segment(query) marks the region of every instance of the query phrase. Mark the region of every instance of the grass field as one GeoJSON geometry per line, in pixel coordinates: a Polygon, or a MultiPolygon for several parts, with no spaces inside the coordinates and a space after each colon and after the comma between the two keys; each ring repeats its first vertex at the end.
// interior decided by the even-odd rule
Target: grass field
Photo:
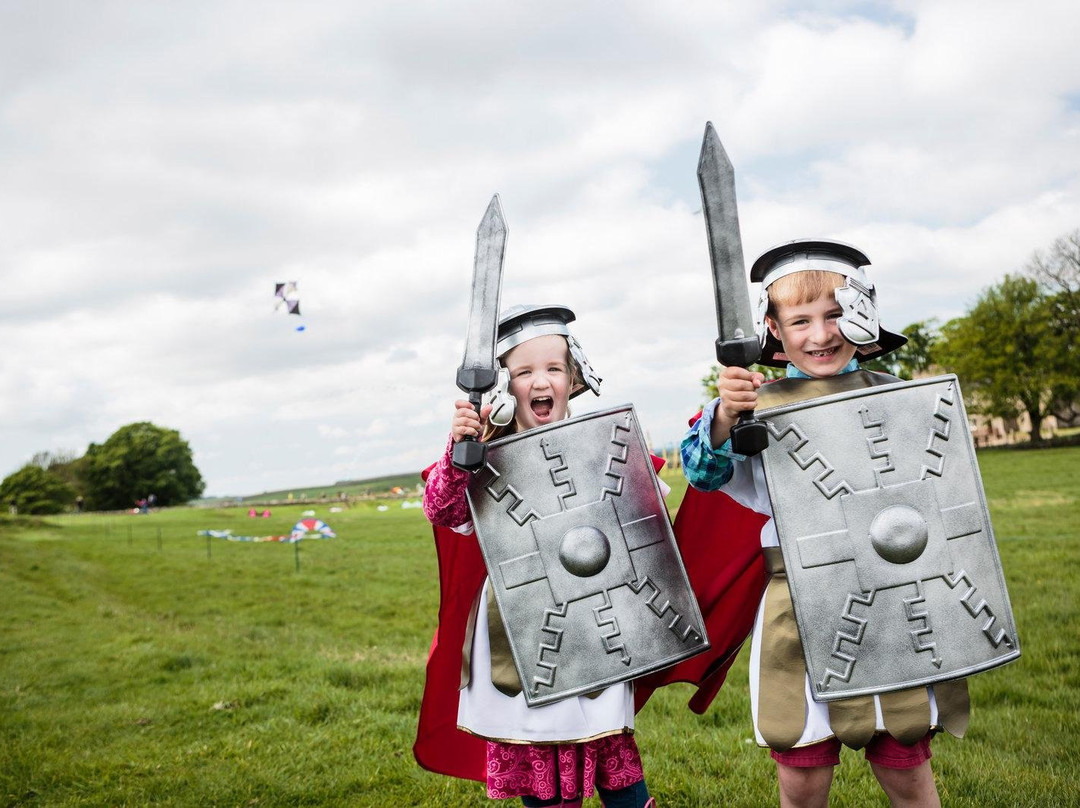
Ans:
{"type": "MultiPolygon", "coordinates": [[[[196,530],[232,528],[235,534],[286,533],[303,508],[274,508],[274,519],[247,519],[245,509],[176,509],[144,516],[76,516],[0,520],[0,591],[6,616],[0,638],[0,806],[116,805],[235,806],[336,805],[487,805],[482,786],[429,774],[415,765],[410,750],[438,597],[434,551],[422,512],[391,502],[384,512],[372,502],[321,517],[332,523],[340,538],[302,543],[298,573],[290,545],[212,542],[196,535],[196,530]]],[[[1080,645],[1076,605],[1080,600],[1080,448],[982,453],[980,461],[1024,652],[1020,662],[972,678],[973,717],[967,739],[937,738],[933,763],[945,806],[1060,806],[1080,804],[1080,645]]],[[[684,708],[690,689],[679,685],[657,694],[638,717],[638,734],[651,790],[661,806],[759,806],[777,803],[773,763],[751,741],[745,658],[740,659],[711,710],[700,718],[684,708]]],[[[832,792],[835,807],[886,804],[860,755],[846,751],[832,792]]]]}

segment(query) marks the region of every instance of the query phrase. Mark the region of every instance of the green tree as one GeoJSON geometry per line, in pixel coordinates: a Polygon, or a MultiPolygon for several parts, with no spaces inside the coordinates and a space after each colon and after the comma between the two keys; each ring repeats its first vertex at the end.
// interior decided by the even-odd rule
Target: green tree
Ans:
{"type": "Polygon", "coordinates": [[[87,485],[88,506],[95,509],[121,509],[129,507],[138,499],[154,494],[160,505],[181,504],[199,496],[204,490],[204,482],[193,461],[191,449],[176,430],[159,427],[149,422],[138,422],[119,428],[102,445],[92,444],[88,447],[81,471],[87,485]]]}
{"type": "Polygon", "coordinates": [[[15,505],[19,513],[39,515],[59,513],[76,498],[73,489],[55,475],[37,465],[30,463],[8,476],[0,484],[0,502],[5,506],[15,505]]]}
{"type": "Polygon", "coordinates": [[[39,451],[31,458],[30,463],[47,471],[65,483],[77,493],[85,490],[86,486],[82,477],[83,458],[71,451],[61,451],[55,452],[39,451]]]}
{"type": "Polygon", "coordinates": [[[911,379],[931,369],[933,347],[939,338],[937,322],[932,319],[909,324],[902,332],[909,340],[906,344],[885,356],[863,363],[862,367],[871,370],[877,370],[897,376],[904,379],[911,379]]]}
{"type": "Polygon", "coordinates": [[[1080,332],[1080,228],[1057,239],[1046,252],[1035,251],[1025,269],[1052,297],[1051,309],[1054,326],[1061,331],[1075,334],[1080,332]]]}
{"type": "MultiPolygon", "coordinates": [[[[1051,324],[1061,341],[1061,347],[1066,353],[1061,358],[1073,371],[1074,375],[1080,376],[1080,342],[1074,336],[1080,332],[1080,228],[1059,238],[1044,252],[1035,252],[1026,267],[1027,271],[1050,296],[1051,324]]],[[[1053,402],[1052,411],[1061,423],[1080,423],[1080,401],[1074,391],[1065,390],[1066,395],[1053,402]]]]}
{"type": "Polygon", "coordinates": [[[1080,383],[1074,368],[1069,366],[1068,336],[1057,332],[1051,321],[1051,300],[1032,278],[1006,275],[999,284],[985,290],[966,315],[946,323],[931,353],[935,362],[959,376],[971,410],[1011,419],[1026,411],[1031,420],[1031,442],[1039,442],[1042,419],[1050,414],[1054,401],[1075,396],[1080,383]]]}

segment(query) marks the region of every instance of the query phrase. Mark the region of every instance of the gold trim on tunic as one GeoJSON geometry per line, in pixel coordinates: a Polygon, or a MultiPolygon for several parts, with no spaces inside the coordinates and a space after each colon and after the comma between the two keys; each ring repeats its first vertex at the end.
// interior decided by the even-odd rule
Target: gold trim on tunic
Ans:
{"type": "Polygon", "coordinates": [[[476,732],[458,724],[458,729],[468,734],[494,742],[517,745],[547,745],[566,744],[585,743],[597,740],[601,738],[618,735],[634,735],[634,729],[630,727],[606,731],[582,738],[558,740],[544,740],[540,741],[489,737],[476,732]]]}

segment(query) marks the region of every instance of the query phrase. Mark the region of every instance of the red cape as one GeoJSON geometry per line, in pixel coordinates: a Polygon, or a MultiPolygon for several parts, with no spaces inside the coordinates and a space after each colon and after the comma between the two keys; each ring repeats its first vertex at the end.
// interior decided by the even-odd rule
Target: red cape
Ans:
{"type": "MultiPolygon", "coordinates": [[[[438,560],[440,583],[440,602],[437,627],[430,647],[416,739],[413,750],[417,762],[425,769],[460,778],[486,782],[486,741],[457,728],[458,694],[467,621],[474,601],[487,574],[475,534],[458,534],[448,528],[435,526],[433,530],[438,560]]],[[[425,482],[432,467],[421,473],[425,482]]]]}
{"type": "Polygon", "coordinates": [[[671,667],[635,680],[636,709],[640,710],[656,688],[676,682],[690,682],[698,687],[688,705],[695,713],[704,713],[721,686],[740,648],[752,630],[757,607],[767,580],[760,542],[760,532],[766,517],[740,505],[722,492],[704,492],[688,487],[674,523],[674,532],[692,589],[698,601],[710,644],[709,650],[671,667]]]}
{"type": "MultiPolygon", "coordinates": [[[[675,666],[635,681],[636,709],[640,709],[656,688],[674,682],[692,682],[700,688],[688,703],[695,712],[702,713],[718,691],[737,652],[752,629],[755,612],[767,578],[760,548],[760,530],[767,518],[741,506],[722,493],[704,493],[688,488],[673,527],[693,591],[699,603],[711,645],[710,650],[675,666]]],[[[474,534],[463,535],[446,528],[434,527],[440,578],[439,622],[430,648],[416,740],[413,749],[417,762],[426,769],[455,777],[486,781],[486,741],[457,729],[458,690],[463,646],[469,613],[487,573],[474,534]]],[[[659,472],[665,461],[653,456],[654,469],[659,472]]],[[[430,467],[422,475],[426,480],[430,467]]]]}
{"type": "MultiPolygon", "coordinates": [[[[656,688],[676,682],[692,683],[698,688],[689,701],[690,710],[703,714],[721,687],[740,648],[752,631],[756,610],[768,579],[760,544],[760,531],[769,518],[739,504],[722,492],[703,492],[688,486],[672,528],[692,587],[699,604],[710,645],[709,650],[674,666],[637,680],[635,684],[636,709],[640,710],[656,688]]],[[[700,411],[688,422],[692,427],[701,417],[700,411]]]]}

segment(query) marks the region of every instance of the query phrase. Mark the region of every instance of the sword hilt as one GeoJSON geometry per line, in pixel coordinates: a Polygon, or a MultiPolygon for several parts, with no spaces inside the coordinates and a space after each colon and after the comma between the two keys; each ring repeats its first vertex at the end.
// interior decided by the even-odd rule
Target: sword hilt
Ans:
{"type": "Polygon", "coordinates": [[[730,439],[733,452],[749,457],[760,453],[768,446],[768,432],[766,423],[757,419],[753,411],[741,411],[739,421],[730,429],[730,439]]]}
{"type": "MultiPolygon", "coordinates": [[[[768,431],[765,423],[756,419],[754,411],[741,411],[738,422],[730,429],[730,437],[733,451],[747,457],[759,454],[768,446],[768,431]]],[[[716,341],[716,350],[718,361],[725,366],[736,366],[746,368],[758,361],[761,355],[761,344],[756,336],[716,341]]]]}
{"type": "MultiPolygon", "coordinates": [[[[468,399],[479,416],[482,402],[482,392],[493,387],[498,374],[495,368],[459,368],[457,376],[458,386],[468,393],[468,399]]],[[[470,434],[455,444],[452,451],[452,464],[457,468],[468,471],[476,471],[484,465],[486,457],[486,445],[470,434]]]]}
{"type": "Polygon", "coordinates": [[[758,362],[761,356],[761,344],[756,336],[725,340],[721,339],[716,339],[716,353],[718,361],[724,366],[736,366],[746,368],[758,362]]]}

